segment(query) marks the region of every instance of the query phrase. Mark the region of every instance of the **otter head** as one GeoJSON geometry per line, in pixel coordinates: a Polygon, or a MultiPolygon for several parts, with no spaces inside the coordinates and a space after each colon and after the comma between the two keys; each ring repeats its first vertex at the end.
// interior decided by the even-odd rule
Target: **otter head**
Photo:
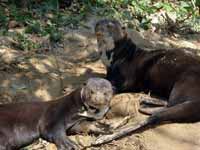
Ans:
{"type": "Polygon", "coordinates": [[[111,20],[105,19],[97,22],[95,28],[95,33],[97,38],[98,48],[101,58],[102,62],[108,67],[109,67],[112,60],[112,51],[115,47],[115,43],[120,40],[126,37],[127,35],[127,33],[124,26],[123,28],[119,21],[115,20],[111,20]]]}
{"type": "Polygon", "coordinates": [[[90,78],[90,79],[86,81],[85,85],[82,87],[81,94],[81,98],[83,99],[84,105],[86,109],[87,110],[83,112],[78,115],[86,117],[90,118],[99,119],[103,118],[103,117],[109,109],[110,107],[111,98],[113,97],[113,91],[111,83],[107,80],[102,78],[90,78]]]}

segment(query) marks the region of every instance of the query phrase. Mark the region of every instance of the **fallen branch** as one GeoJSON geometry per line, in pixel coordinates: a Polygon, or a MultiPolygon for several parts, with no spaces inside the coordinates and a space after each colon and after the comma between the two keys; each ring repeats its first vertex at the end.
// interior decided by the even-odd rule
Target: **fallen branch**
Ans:
{"type": "Polygon", "coordinates": [[[136,132],[141,129],[146,127],[148,124],[149,122],[150,121],[146,120],[144,121],[139,124],[135,126],[133,125],[135,124],[131,124],[130,126],[123,128],[120,129],[116,132],[112,134],[108,135],[104,135],[97,138],[90,146],[90,147],[93,146],[97,146],[108,143],[112,141],[123,137],[133,132],[136,132]]]}

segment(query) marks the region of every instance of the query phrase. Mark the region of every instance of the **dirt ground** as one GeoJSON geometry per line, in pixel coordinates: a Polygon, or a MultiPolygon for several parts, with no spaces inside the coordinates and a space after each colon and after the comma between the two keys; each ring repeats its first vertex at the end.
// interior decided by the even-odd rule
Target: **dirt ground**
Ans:
{"type": "MultiPolygon", "coordinates": [[[[42,49],[32,52],[28,51],[26,52],[17,50],[9,47],[10,38],[0,37],[0,57],[0,102],[3,103],[40,100],[45,101],[51,100],[55,98],[71,91],[75,88],[81,86],[85,80],[91,77],[104,77],[106,71],[102,63],[98,58],[96,38],[93,31],[93,27],[96,19],[92,19],[92,21],[88,21],[87,25],[92,28],[89,29],[81,28],[77,30],[73,30],[66,28],[62,30],[65,34],[63,41],[56,45],[50,45],[48,40],[44,39],[35,39],[47,45],[46,49],[42,49]]],[[[91,149],[107,150],[111,149],[116,150],[200,150],[200,123],[196,123],[194,124],[172,124],[162,125],[137,134],[132,135],[100,147],[92,148],[91,149]]],[[[129,33],[133,40],[141,47],[150,49],[157,48],[170,48],[174,47],[185,48],[189,48],[192,50],[200,50],[200,35],[189,35],[186,37],[176,36],[178,37],[164,37],[158,34],[148,31],[141,33],[130,30],[129,33]]],[[[113,106],[112,111],[107,115],[107,119],[114,122],[116,118],[121,120],[127,116],[131,116],[131,121],[137,122],[141,120],[145,117],[137,112],[139,98],[144,94],[138,93],[136,94],[130,93],[119,95],[113,98],[113,106]],[[118,105],[119,100],[123,105],[118,105]]],[[[25,149],[32,150],[56,150],[55,146],[42,140],[40,140],[25,149]]],[[[76,142],[83,145],[89,144],[96,137],[87,135],[70,136],[76,142]]]]}

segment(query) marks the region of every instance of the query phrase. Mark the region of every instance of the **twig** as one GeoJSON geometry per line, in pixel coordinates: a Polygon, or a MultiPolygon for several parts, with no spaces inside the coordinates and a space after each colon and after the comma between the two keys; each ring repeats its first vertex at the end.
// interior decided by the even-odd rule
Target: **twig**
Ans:
{"type": "Polygon", "coordinates": [[[191,0],[192,6],[193,4],[194,9],[196,9],[196,4],[195,6],[196,0],[191,0]]]}

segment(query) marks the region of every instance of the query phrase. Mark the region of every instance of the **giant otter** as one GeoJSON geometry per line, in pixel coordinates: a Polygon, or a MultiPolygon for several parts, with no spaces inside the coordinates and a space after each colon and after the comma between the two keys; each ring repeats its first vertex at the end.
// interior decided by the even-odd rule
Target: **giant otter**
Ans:
{"type": "Polygon", "coordinates": [[[83,87],[75,90],[70,94],[54,100],[46,102],[24,102],[20,103],[4,104],[0,105],[0,150],[11,150],[18,149],[27,145],[31,144],[32,142],[40,137],[46,140],[55,144],[58,150],[67,150],[78,149],[78,146],[67,137],[65,131],[69,130],[72,126],[87,118],[100,119],[103,117],[108,110],[113,93],[112,87],[109,81],[99,78],[90,78],[83,87]]]}
{"type": "Polygon", "coordinates": [[[121,130],[116,133],[98,138],[93,144],[100,144],[108,142],[121,137],[129,133],[133,133],[139,130],[150,126],[159,124],[162,122],[183,122],[188,123],[200,121],[200,58],[193,53],[183,49],[176,49],[168,50],[162,49],[149,51],[139,48],[129,37],[124,27],[117,21],[104,19],[97,22],[95,29],[100,55],[101,53],[101,58],[107,68],[107,74],[106,78],[112,83],[118,93],[123,92],[150,92],[167,100],[166,102],[161,100],[155,99],[148,103],[156,103],[163,106],[158,109],[140,109],[140,111],[150,115],[148,119],[136,126],[128,127],[121,130]]]}

